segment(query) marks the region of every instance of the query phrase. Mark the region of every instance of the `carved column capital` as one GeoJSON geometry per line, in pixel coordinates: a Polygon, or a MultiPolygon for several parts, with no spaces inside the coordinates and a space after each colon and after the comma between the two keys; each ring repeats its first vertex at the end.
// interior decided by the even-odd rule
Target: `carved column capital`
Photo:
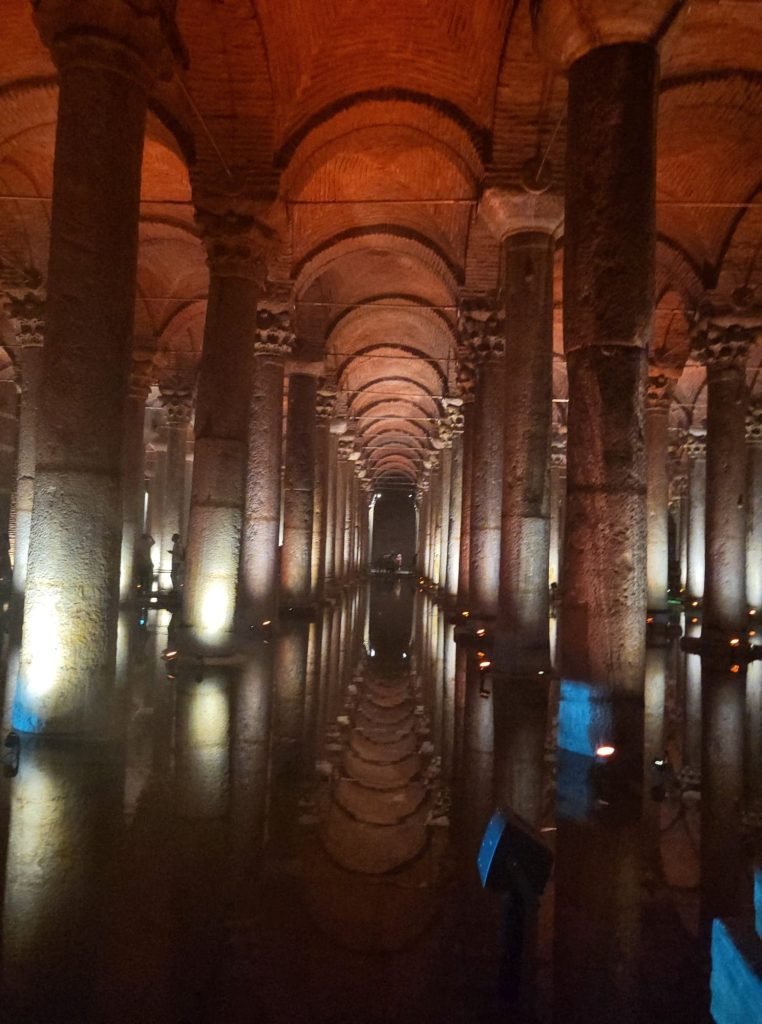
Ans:
{"type": "Polygon", "coordinates": [[[195,219],[207,251],[207,262],[212,276],[244,278],[263,285],[266,272],[266,256],[269,240],[260,222],[251,214],[233,206],[216,205],[212,199],[209,207],[201,205],[196,209],[195,219]]]}
{"type": "Polygon", "coordinates": [[[659,367],[652,367],[649,371],[646,394],[646,407],[648,411],[668,413],[671,404],[674,380],[661,372],[659,367]]]}
{"type": "Polygon", "coordinates": [[[167,378],[159,383],[159,387],[162,404],[166,411],[168,426],[184,426],[190,421],[192,410],[192,390],[187,381],[180,377],[167,378]]]}
{"type": "Polygon", "coordinates": [[[747,411],[746,424],[746,441],[750,446],[762,448],[762,397],[758,396],[751,402],[747,411]]]}
{"type": "Polygon", "coordinates": [[[492,297],[464,298],[459,311],[460,334],[463,344],[468,346],[477,362],[485,362],[490,359],[502,357],[505,349],[505,312],[492,297]]]}
{"type": "Polygon", "coordinates": [[[60,70],[75,66],[100,67],[132,79],[148,92],[156,78],[170,78],[173,68],[173,51],[182,56],[178,33],[172,22],[166,5],[156,0],[111,0],[107,3],[97,0],[33,0],[34,18],[42,41],[49,49],[55,63],[60,70]]]}
{"type": "Polygon", "coordinates": [[[316,398],[316,418],[319,423],[326,423],[330,421],[333,415],[335,409],[337,396],[335,387],[323,383],[318,390],[316,398]]]}
{"type": "Polygon", "coordinates": [[[724,317],[721,322],[713,318],[704,318],[691,335],[691,351],[698,362],[706,367],[708,371],[719,371],[744,365],[749,349],[759,333],[759,328],[746,323],[728,322],[724,317]]]}
{"type": "Polygon", "coordinates": [[[129,396],[145,403],[153,381],[153,369],[154,351],[149,349],[133,348],[131,359],[131,368],[128,389],[129,396]]]}
{"type": "Polygon", "coordinates": [[[9,318],[13,323],[18,341],[22,348],[29,347],[40,347],[44,344],[46,323],[45,310],[45,297],[38,292],[7,292],[5,302],[6,310],[9,318]]]}
{"type": "Polygon", "coordinates": [[[683,449],[686,456],[690,459],[706,459],[706,439],[705,435],[688,434],[683,449]]]}
{"type": "Polygon", "coordinates": [[[256,328],[256,338],[254,346],[255,355],[274,355],[286,358],[293,349],[295,338],[292,325],[290,289],[269,283],[264,294],[257,303],[256,328]]]}

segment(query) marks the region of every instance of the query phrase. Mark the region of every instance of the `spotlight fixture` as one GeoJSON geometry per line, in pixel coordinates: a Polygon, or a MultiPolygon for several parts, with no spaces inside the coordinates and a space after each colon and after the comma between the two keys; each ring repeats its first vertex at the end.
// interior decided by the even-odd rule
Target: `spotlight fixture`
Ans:
{"type": "Polygon", "coordinates": [[[480,638],[485,636],[486,634],[486,629],[482,627],[482,628],[477,629],[476,634],[480,638]]]}
{"type": "Polygon", "coordinates": [[[487,659],[479,660],[479,669],[483,672],[491,667],[491,661],[487,659]]]}
{"type": "Polygon", "coordinates": [[[596,749],[595,753],[598,758],[609,759],[615,752],[615,747],[609,744],[600,744],[596,749]]]}
{"type": "Polygon", "coordinates": [[[738,637],[732,637],[729,641],[729,645],[732,647],[737,647],[741,644],[741,639],[738,637]]]}

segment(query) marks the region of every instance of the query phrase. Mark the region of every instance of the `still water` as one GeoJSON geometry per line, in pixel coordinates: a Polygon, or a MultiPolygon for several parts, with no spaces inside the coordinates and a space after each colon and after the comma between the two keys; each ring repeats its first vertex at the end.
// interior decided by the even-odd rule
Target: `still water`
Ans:
{"type": "Polygon", "coordinates": [[[744,787],[751,805],[759,796],[758,738],[747,735],[759,726],[760,663],[750,666],[745,694],[735,677],[702,686],[701,667],[673,641],[649,649],[644,735],[646,767],[612,782],[558,752],[559,712],[559,685],[551,679],[498,681],[478,668],[478,648],[458,645],[441,609],[407,579],[389,578],[347,592],[313,621],[292,621],[231,659],[202,662],[173,657],[176,639],[167,611],[121,622],[117,682],[125,722],[118,744],[22,739],[17,773],[2,779],[2,1020],[28,1024],[147,1022],[151,1024],[375,1024],[419,1022],[579,1021],[708,1022],[707,918],[748,888],[753,834],[744,833],[733,786],[744,787]],[[485,826],[497,804],[509,806],[532,824],[556,856],[552,880],[525,923],[519,986],[508,992],[504,951],[511,931],[503,896],[481,887],[475,861],[485,826]],[[701,737],[702,693],[704,718],[721,729],[724,743],[710,747],[701,737]],[[703,813],[696,784],[702,756],[704,788],[703,813]],[[671,769],[653,769],[667,750],[671,769]],[[712,885],[699,888],[700,870],[712,885]]]}

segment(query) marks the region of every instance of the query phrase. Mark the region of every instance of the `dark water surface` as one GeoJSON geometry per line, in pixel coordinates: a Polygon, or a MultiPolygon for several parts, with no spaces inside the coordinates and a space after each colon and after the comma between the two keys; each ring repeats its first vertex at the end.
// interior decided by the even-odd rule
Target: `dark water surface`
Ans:
{"type": "MultiPolygon", "coordinates": [[[[407,580],[379,579],[328,606],[315,622],[284,623],[280,635],[218,663],[161,658],[170,645],[168,612],[151,612],[144,626],[125,620],[120,630],[118,685],[126,719],[123,742],[101,744],[23,738],[17,776],[2,779],[3,977],[2,1020],[18,1022],[146,1022],[150,1024],[332,1024],[439,1021],[468,1024],[514,1020],[708,1022],[706,943],[701,921],[711,910],[699,889],[701,818],[688,771],[661,790],[649,762],[668,749],[676,768],[695,740],[695,708],[701,701],[701,670],[671,644],[650,652],[645,723],[646,768],[613,783],[556,750],[558,683],[503,682],[479,675],[476,649],[457,648],[441,609],[407,580]],[[474,862],[484,827],[498,801],[529,817],[555,852],[555,874],[526,933],[536,949],[535,971],[526,970],[518,1003],[500,995],[503,906],[500,895],[482,890],[474,862]]],[[[709,794],[724,838],[713,854],[714,831],[705,824],[704,871],[719,886],[713,855],[723,857],[722,884],[746,888],[748,849],[727,842],[728,829],[740,836],[737,807],[726,808],[721,791],[709,794]]],[[[749,728],[737,695],[718,686],[703,713],[723,718],[726,772],[743,771],[744,739],[726,730],[749,728]]],[[[746,780],[757,777],[747,747],[746,780]]],[[[750,669],[749,694],[762,685],[750,669]]]]}

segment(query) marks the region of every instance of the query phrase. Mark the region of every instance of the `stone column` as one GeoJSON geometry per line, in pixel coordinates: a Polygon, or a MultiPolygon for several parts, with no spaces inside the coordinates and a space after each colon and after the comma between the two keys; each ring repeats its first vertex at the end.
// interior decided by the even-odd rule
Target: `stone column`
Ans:
{"type": "Polygon", "coordinates": [[[458,380],[463,400],[463,469],[461,499],[461,538],[458,564],[459,570],[457,604],[459,611],[467,610],[470,606],[470,550],[471,528],[471,505],[473,469],[475,373],[470,351],[466,350],[460,353],[460,364],[458,370],[458,380]]]}
{"type": "Polygon", "coordinates": [[[470,607],[472,616],[492,620],[497,612],[499,585],[502,486],[504,390],[503,325],[499,311],[481,304],[469,307],[464,314],[467,334],[471,339],[479,366],[474,407],[474,435],[472,459],[469,571],[470,607]]]}
{"type": "Polygon", "coordinates": [[[322,600],[324,593],[328,550],[331,484],[329,471],[330,459],[330,421],[335,400],[335,390],[330,390],[323,383],[318,390],[316,400],[315,475],[312,539],[312,587],[316,600],[322,600]]]}
{"type": "Polygon", "coordinates": [[[551,586],[555,583],[557,588],[561,581],[561,565],[563,545],[563,529],[566,489],[566,431],[554,431],[551,443],[550,470],[550,545],[548,581],[551,586]]]}
{"type": "Polygon", "coordinates": [[[16,480],[17,450],[18,392],[16,380],[9,378],[0,381],[0,532],[9,534],[12,496],[15,490],[16,480]]]}
{"type": "Polygon", "coordinates": [[[335,581],[336,524],[336,508],[338,477],[338,435],[335,430],[337,423],[329,420],[325,476],[326,481],[325,496],[325,559],[324,576],[326,585],[335,581]]]}
{"type": "Polygon", "coordinates": [[[656,368],[648,377],[646,413],[647,499],[647,607],[649,612],[664,612],[667,608],[668,571],[668,511],[669,489],[668,466],[669,434],[669,415],[672,381],[656,368]]]}
{"type": "Polygon", "coordinates": [[[448,566],[450,511],[452,491],[452,433],[448,425],[444,424],[442,428],[441,438],[444,442],[444,446],[440,453],[440,498],[439,521],[439,570],[437,584],[441,591],[445,592],[448,566]]]}
{"type": "Polygon", "coordinates": [[[161,546],[157,553],[159,590],[169,591],[173,589],[171,580],[173,535],[178,534],[184,543],[185,527],[184,521],[186,453],[188,429],[192,410],[191,388],[181,379],[166,380],[160,384],[161,401],[166,411],[166,456],[162,527],[160,537],[155,538],[161,546]]]}
{"type": "Polygon", "coordinates": [[[45,332],[45,299],[35,293],[29,293],[9,300],[8,314],[14,323],[20,344],[20,397],[18,415],[18,434],[16,476],[16,514],[13,577],[13,592],[16,599],[25,591],[34,488],[36,453],[36,438],[43,345],[45,332]]]}
{"type": "Polygon", "coordinates": [[[184,618],[192,627],[196,644],[212,649],[226,645],[233,627],[237,593],[246,470],[246,440],[257,301],[263,272],[254,219],[246,214],[208,202],[210,206],[197,214],[206,242],[210,272],[209,295],[196,399],[194,460],[184,588],[184,618]]]}
{"type": "MultiPolygon", "coordinates": [[[[622,17],[617,5],[595,2],[584,15],[555,0],[543,0],[534,11],[539,46],[559,69],[568,71],[564,262],[564,336],[569,384],[566,515],[561,620],[562,676],[638,698],[643,692],[646,606],[646,536],[644,420],[644,389],[654,306],[655,199],[655,127],[659,61],[653,39],[669,8],[668,0],[654,0],[622,17]]],[[[637,729],[626,742],[632,757],[639,757],[637,729]]]]}
{"type": "Polygon", "coordinates": [[[350,471],[348,457],[353,445],[353,437],[345,432],[338,437],[336,452],[335,472],[334,511],[334,581],[339,584],[343,583],[346,573],[345,548],[345,538],[347,507],[348,478],[350,471]]]}
{"type": "Polygon", "coordinates": [[[301,607],[309,605],[312,599],[312,565],[315,475],[317,443],[316,419],[317,381],[314,375],[292,371],[289,377],[285,470],[284,521],[284,537],[281,568],[281,581],[284,603],[301,607]]]}
{"type": "Polygon", "coordinates": [[[746,430],[747,454],[747,603],[762,616],[762,400],[758,396],[747,412],[746,430]]]}
{"type": "Polygon", "coordinates": [[[452,605],[456,602],[459,589],[460,557],[462,538],[462,519],[464,452],[464,415],[459,407],[451,407],[449,414],[449,424],[452,434],[451,477],[448,530],[447,563],[445,586],[445,592],[448,604],[452,605]]]}
{"type": "Polygon", "coordinates": [[[746,594],[746,470],[745,426],[748,396],[745,375],[746,357],[755,332],[745,326],[708,319],[701,323],[692,340],[692,349],[707,371],[706,535],[706,572],[702,636],[724,637],[746,628],[747,617],[746,594]]]}
{"type": "Polygon", "coordinates": [[[115,726],[111,706],[117,625],[119,566],[122,524],[121,463],[124,406],[128,385],[136,277],[141,169],[148,92],[165,54],[160,18],[154,8],[136,9],[120,0],[104,8],[91,4],[85,12],[54,0],[43,0],[34,8],[37,25],[57,64],[59,89],[46,312],[48,329],[42,362],[37,425],[37,455],[19,676],[12,725],[22,731],[68,733],[98,732],[115,726]]]}
{"type": "Polygon", "coordinates": [[[280,524],[284,378],[284,364],[293,347],[294,338],[291,327],[290,294],[281,286],[270,285],[266,296],[260,299],[257,310],[257,339],[254,348],[253,380],[249,415],[244,528],[241,564],[241,611],[249,625],[277,619],[279,535],[280,524]]]}
{"type": "Polygon", "coordinates": [[[136,595],[135,546],[143,531],[145,482],[145,404],[151,384],[153,360],[153,352],[137,348],[133,353],[131,374],[125,413],[124,439],[122,456],[123,522],[120,569],[120,602],[124,603],[136,595]]]}
{"type": "Polygon", "coordinates": [[[704,436],[689,435],[684,448],[689,462],[688,479],[687,580],[687,595],[690,602],[702,602],[704,594],[705,572],[705,549],[706,545],[705,528],[706,482],[706,444],[704,436]]]}
{"type": "Polygon", "coordinates": [[[553,315],[553,272],[555,243],[552,233],[523,231],[505,239],[504,281],[506,309],[505,353],[506,374],[502,402],[505,409],[498,629],[499,640],[495,650],[497,667],[514,672],[532,672],[549,670],[548,620],[549,616],[548,574],[550,546],[549,468],[552,406],[553,315]]]}
{"type": "Polygon", "coordinates": [[[441,492],[442,488],[441,465],[441,458],[439,452],[435,452],[430,455],[431,471],[429,497],[429,533],[430,563],[429,576],[434,585],[438,587],[440,564],[441,512],[441,492]]]}

